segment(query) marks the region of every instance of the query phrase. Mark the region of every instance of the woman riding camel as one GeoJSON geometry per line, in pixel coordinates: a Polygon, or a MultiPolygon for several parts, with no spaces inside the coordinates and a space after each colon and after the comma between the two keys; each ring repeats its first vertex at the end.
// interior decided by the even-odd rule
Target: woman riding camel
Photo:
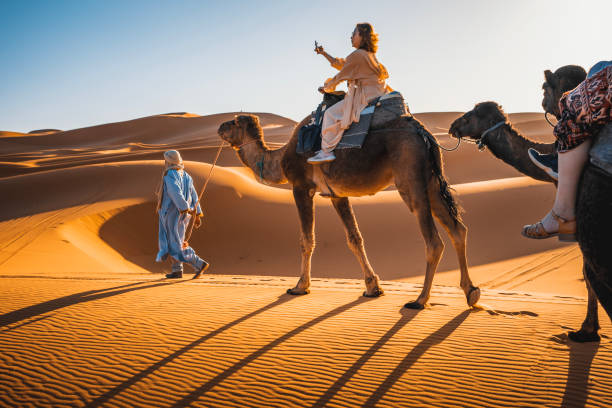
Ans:
{"type": "Polygon", "coordinates": [[[351,37],[352,46],[357,49],[345,59],[332,57],[324,51],[323,46],[316,46],[315,52],[324,56],[339,73],[332,78],[328,79],[323,86],[319,88],[319,92],[332,92],[340,82],[347,80],[348,92],[343,100],[335,104],[325,111],[322,124],[322,139],[321,150],[307,161],[311,163],[320,163],[332,161],[336,158],[333,151],[341,139],[344,132],[354,122],[358,122],[361,112],[371,100],[391,91],[385,81],[389,76],[385,67],[377,60],[376,56],[378,37],[370,23],[358,23],[355,28],[351,37]]]}
{"type": "MultiPolygon", "coordinates": [[[[586,79],[573,89],[564,93],[559,102],[559,120],[554,129],[554,134],[558,142],[558,184],[553,208],[541,221],[523,227],[522,235],[528,238],[537,239],[543,239],[558,236],[560,241],[575,241],[576,228],[575,211],[577,193],[582,171],[587,161],[593,137],[606,124],[612,122],[612,61],[601,61],[590,69],[586,79]]],[[[535,160],[542,155],[537,154],[531,158],[535,160]]],[[[541,163],[537,167],[546,168],[545,164],[541,163]]]]}

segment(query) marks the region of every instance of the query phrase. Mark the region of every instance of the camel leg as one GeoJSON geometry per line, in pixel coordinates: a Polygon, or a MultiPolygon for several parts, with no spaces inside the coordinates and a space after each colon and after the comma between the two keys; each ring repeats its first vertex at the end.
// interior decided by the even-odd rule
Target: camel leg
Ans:
{"type": "Polygon", "coordinates": [[[294,188],[293,191],[295,201],[300,219],[301,227],[301,236],[300,240],[302,257],[301,264],[301,275],[295,287],[287,290],[287,293],[294,295],[303,295],[309,293],[311,270],[311,258],[315,246],[314,223],[314,203],[313,199],[314,193],[311,189],[305,188],[294,188]]]}
{"type": "Polygon", "coordinates": [[[580,330],[578,331],[573,331],[568,333],[568,337],[575,342],[589,342],[600,341],[600,337],[598,331],[600,328],[598,318],[598,301],[596,295],[591,286],[587,277],[586,268],[589,268],[585,262],[583,272],[588,292],[588,297],[587,314],[580,330]]]}
{"type": "Polygon", "coordinates": [[[405,191],[400,191],[401,197],[416,214],[422,235],[425,241],[426,249],[427,262],[425,279],[421,293],[415,301],[406,304],[405,307],[413,309],[423,309],[429,298],[434,276],[444,249],[444,244],[440,237],[434,222],[428,197],[426,191],[418,192],[412,195],[405,191]]]}
{"type": "Polygon", "coordinates": [[[339,198],[332,198],[332,202],[345,227],[348,246],[357,258],[361,266],[364,276],[366,286],[366,290],[363,295],[369,297],[376,297],[380,296],[384,293],[379,284],[379,278],[374,272],[370,264],[365,251],[362,235],[360,233],[356,219],[348,198],[343,197],[339,198]]]}
{"type": "Polygon", "coordinates": [[[460,280],[460,285],[465,294],[469,307],[477,303],[480,297],[480,289],[474,286],[468,272],[468,266],[466,252],[467,228],[460,219],[456,219],[452,216],[447,207],[444,203],[439,193],[439,188],[436,187],[430,196],[430,200],[433,213],[436,218],[442,225],[448,234],[456,251],[459,263],[461,275],[460,280]]]}

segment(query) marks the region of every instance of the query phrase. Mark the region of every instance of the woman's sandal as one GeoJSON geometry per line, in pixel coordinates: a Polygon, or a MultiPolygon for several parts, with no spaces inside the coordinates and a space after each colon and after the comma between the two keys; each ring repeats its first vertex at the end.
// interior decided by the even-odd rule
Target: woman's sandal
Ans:
{"type": "Polygon", "coordinates": [[[568,220],[560,216],[551,209],[551,216],[557,221],[559,226],[558,231],[550,232],[546,231],[541,220],[535,224],[525,225],[520,233],[525,237],[533,239],[545,239],[558,236],[559,241],[568,242],[576,242],[576,220],[568,220]]]}

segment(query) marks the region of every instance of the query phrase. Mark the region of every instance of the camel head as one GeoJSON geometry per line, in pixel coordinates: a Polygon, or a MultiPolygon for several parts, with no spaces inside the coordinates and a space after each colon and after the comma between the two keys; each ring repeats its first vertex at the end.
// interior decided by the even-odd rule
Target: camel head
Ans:
{"type": "Polygon", "coordinates": [[[456,138],[466,137],[475,141],[479,141],[483,133],[487,130],[499,123],[508,120],[501,106],[494,102],[489,101],[476,104],[473,109],[455,120],[451,125],[449,130],[449,134],[456,138]]]}
{"type": "Polygon", "coordinates": [[[252,143],[259,141],[263,144],[263,133],[258,116],[246,114],[244,115],[237,115],[233,120],[222,123],[218,130],[218,134],[222,139],[230,144],[234,149],[238,149],[245,144],[252,143]]]}
{"type": "Polygon", "coordinates": [[[554,73],[549,70],[544,71],[545,81],[542,86],[543,94],[542,106],[544,111],[554,115],[559,119],[560,116],[558,104],[561,97],[564,93],[575,88],[581,82],[585,79],[587,74],[582,67],[574,65],[567,65],[557,69],[554,73]]]}

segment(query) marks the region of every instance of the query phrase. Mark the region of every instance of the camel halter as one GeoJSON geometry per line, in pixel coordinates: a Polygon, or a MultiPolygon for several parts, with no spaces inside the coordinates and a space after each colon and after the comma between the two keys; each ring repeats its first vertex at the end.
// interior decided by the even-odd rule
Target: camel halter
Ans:
{"type": "Polygon", "coordinates": [[[554,128],[555,126],[549,119],[548,115],[550,114],[547,110],[544,114],[546,122],[552,127],[554,128]]]}
{"type": "Polygon", "coordinates": [[[242,145],[236,146],[232,146],[236,151],[240,151],[243,147],[250,144],[255,143],[259,140],[255,139],[250,141],[240,144],[242,145]]]}
{"type": "MultiPolygon", "coordinates": [[[[256,166],[259,170],[259,182],[262,184],[266,184],[265,180],[264,179],[264,164],[266,152],[265,150],[262,156],[261,160],[256,162],[256,166]]],[[[247,145],[255,143],[260,140],[259,139],[255,139],[248,142],[246,142],[238,146],[231,146],[239,153],[242,148],[247,145]]]]}
{"type": "Polygon", "coordinates": [[[489,128],[482,133],[480,138],[478,142],[477,141],[478,149],[482,151],[486,147],[485,138],[486,135],[495,130],[508,123],[504,120],[499,122],[493,126],[489,128]]]}

